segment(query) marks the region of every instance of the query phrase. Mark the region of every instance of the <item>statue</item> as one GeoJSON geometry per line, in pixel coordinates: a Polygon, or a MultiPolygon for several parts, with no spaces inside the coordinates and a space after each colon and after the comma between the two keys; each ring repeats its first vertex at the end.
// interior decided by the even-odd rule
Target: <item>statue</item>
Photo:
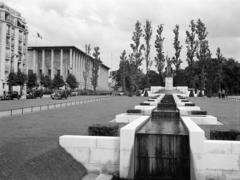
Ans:
{"type": "Polygon", "coordinates": [[[167,65],[165,69],[166,75],[166,77],[172,77],[173,75],[173,71],[171,66],[172,62],[170,58],[168,56],[166,57],[167,63],[167,65]]]}

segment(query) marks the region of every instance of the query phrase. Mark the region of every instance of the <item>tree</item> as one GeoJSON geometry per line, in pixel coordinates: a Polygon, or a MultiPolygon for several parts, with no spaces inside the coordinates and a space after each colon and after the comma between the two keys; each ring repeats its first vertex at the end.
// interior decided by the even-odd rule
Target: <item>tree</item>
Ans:
{"type": "Polygon", "coordinates": [[[163,44],[164,38],[162,36],[163,29],[163,25],[161,24],[162,25],[158,26],[156,38],[155,42],[155,46],[157,54],[155,58],[154,58],[156,63],[156,67],[160,76],[162,76],[163,71],[165,64],[165,59],[163,49],[163,44]]]}
{"type": "Polygon", "coordinates": [[[65,85],[65,83],[62,76],[58,73],[54,76],[53,83],[52,81],[53,88],[59,88],[65,85]]]}
{"type": "Polygon", "coordinates": [[[216,54],[217,58],[217,74],[218,80],[217,85],[218,83],[218,88],[220,91],[221,87],[223,81],[222,72],[223,74],[222,70],[223,56],[221,53],[221,51],[219,47],[218,46],[216,54]]]}
{"type": "MultiPolygon", "coordinates": [[[[86,60],[85,63],[85,67],[83,73],[84,85],[84,89],[86,92],[87,88],[87,83],[89,75],[90,69],[90,61],[91,61],[89,57],[88,58],[87,62],[86,60]]],[[[86,44],[85,46],[85,50],[88,55],[91,55],[91,46],[90,44],[86,44]]]]}
{"type": "Polygon", "coordinates": [[[41,85],[46,88],[51,88],[52,86],[52,82],[51,78],[47,75],[43,76],[45,75],[41,75],[40,80],[41,85]]]}
{"type": "Polygon", "coordinates": [[[15,73],[14,72],[10,72],[8,76],[8,80],[7,80],[9,88],[10,93],[12,90],[12,86],[18,85],[17,84],[17,78],[15,73]]]}
{"type": "Polygon", "coordinates": [[[144,36],[145,42],[145,52],[146,68],[146,74],[148,74],[149,68],[151,65],[151,61],[149,55],[150,57],[150,49],[151,47],[150,42],[152,34],[152,30],[151,21],[147,20],[146,19],[146,24],[144,28],[144,32],[145,32],[144,36]]]}
{"type": "Polygon", "coordinates": [[[37,75],[34,73],[29,73],[28,75],[27,86],[29,89],[33,89],[32,88],[37,86],[37,75]]]}
{"type": "Polygon", "coordinates": [[[91,55],[91,45],[89,44],[85,44],[85,50],[86,54],[91,55]]]}
{"type": "Polygon", "coordinates": [[[66,81],[70,88],[73,89],[77,88],[78,87],[78,83],[75,76],[73,74],[69,74],[67,77],[66,81]]]}
{"type": "Polygon", "coordinates": [[[175,34],[174,39],[174,43],[173,43],[175,51],[175,58],[174,56],[172,61],[175,67],[176,71],[176,73],[177,73],[179,69],[182,62],[183,61],[179,58],[180,56],[181,51],[182,47],[180,44],[179,37],[179,25],[176,25],[174,31],[173,29],[174,36],[175,34]]]}
{"type": "Polygon", "coordinates": [[[132,37],[133,43],[130,44],[131,50],[132,48],[132,52],[129,56],[129,69],[128,84],[130,84],[131,88],[128,88],[132,91],[138,90],[139,86],[140,80],[139,76],[141,76],[141,72],[140,67],[142,63],[143,58],[142,55],[142,51],[144,50],[144,46],[145,45],[141,44],[141,37],[143,36],[142,31],[141,24],[138,20],[135,25],[135,30],[132,37]]]}
{"type": "Polygon", "coordinates": [[[197,57],[199,61],[201,70],[200,77],[200,84],[201,84],[200,88],[201,90],[205,89],[206,77],[207,76],[206,71],[208,61],[211,60],[211,53],[208,45],[208,41],[206,40],[208,33],[207,33],[205,24],[199,19],[198,20],[196,26],[196,32],[198,36],[198,40],[199,46],[197,54],[197,57]]]}
{"type": "Polygon", "coordinates": [[[22,90],[25,83],[27,79],[26,75],[20,71],[18,71],[16,75],[16,84],[20,86],[20,95],[22,95],[22,90]]]}
{"type": "Polygon", "coordinates": [[[125,93],[126,91],[126,78],[128,74],[128,63],[127,59],[126,52],[124,49],[122,53],[121,52],[120,60],[119,69],[121,80],[122,89],[125,93]]]}
{"type": "Polygon", "coordinates": [[[194,58],[196,56],[196,52],[198,47],[198,42],[196,38],[196,25],[194,21],[195,20],[191,20],[189,27],[190,27],[190,31],[186,31],[186,39],[185,43],[187,44],[187,60],[189,68],[188,67],[189,77],[189,87],[192,87],[197,88],[193,86],[195,85],[194,79],[195,75],[193,70],[194,58]]]}
{"type": "Polygon", "coordinates": [[[92,76],[91,81],[93,88],[95,95],[96,93],[96,88],[98,84],[98,77],[99,67],[101,63],[100,56],[100,48],[98,47],[94,47],[94,50],[93,55],[94,59],[92,67],[92,76]]]}

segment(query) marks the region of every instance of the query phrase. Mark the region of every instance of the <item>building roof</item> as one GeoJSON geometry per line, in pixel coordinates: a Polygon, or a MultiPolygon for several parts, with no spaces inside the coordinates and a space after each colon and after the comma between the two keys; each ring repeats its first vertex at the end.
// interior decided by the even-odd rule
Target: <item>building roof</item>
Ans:
{"type": "MultiPolygon", "coordinates": [[[[75,46],[30,46],[29,45],[28,50],[39,49],[37,50],[46,49],[54,49],[52,48],[57,49],[70,49],[70,48],[78,51],[86,56],[90,57],[93,61],[95,59],[91,56],[87,54],[83,51],[77,47],[75,46]]],[[[101,64],[102,67],[108,69],[108,70],[111,69],[107,66],[103,64],[101,64]]]]}

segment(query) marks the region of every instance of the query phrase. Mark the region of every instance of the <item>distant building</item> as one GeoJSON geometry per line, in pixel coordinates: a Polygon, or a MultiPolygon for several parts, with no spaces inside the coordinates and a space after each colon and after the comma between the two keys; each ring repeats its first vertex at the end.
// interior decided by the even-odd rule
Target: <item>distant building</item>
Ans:
{"type": "Polygon", "coordinates": [[[22,18],[20,13],[7,6],[3,3],[0,3],[0,94],[3,94],[3,91],[8,91],[8,88],[7,79],[10,72],[18,72],[19,70],[25,73],[26,73],[27,42],[28,38],[28,30],[25,19],[23,17],[22,18]]]}
{"type": "MultiPolygon", "coordinates": [[[[86,71],[86,66],[89,67],[89,71],[87,81],[87,89],[93,89],[91,84],[92,70],[92,65],[94,58],[88,55],[84,52],[74,46],[36,46],[32,47],[28,47],[28,56],[27,67],[28,73],[36,73],[39,81],[42,74],[43,75],[48,75],[52,80],[57,73],[58,73],[62,76],[65,81],[69,73],[73,74],[76,78],[79,84],[79,89],[84,89],[85,82],[83,75],[86,71]]],[[[103,64],[102,63],[99,69],[99,74],[97,90],[109,90],[108,81],[108,73],[109,67],[103,64]]]]}

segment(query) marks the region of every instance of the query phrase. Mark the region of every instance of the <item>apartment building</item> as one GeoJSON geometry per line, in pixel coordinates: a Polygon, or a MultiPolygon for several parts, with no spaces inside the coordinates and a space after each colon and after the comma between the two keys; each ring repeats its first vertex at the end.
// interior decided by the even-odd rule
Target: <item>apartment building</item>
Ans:
{"type": "Polygon", "coordinates": [[[21,71],[26,74],[26,69],[27,65],[26,64],[27,52],[28,30],[25,19],[21,15],[19,12],[9,7],[3,3],[0,3],[0,95],[3,94],[3,91],[8,91],[8,86],[7,82],[8,76],[10,72],[15,72],[21,71]]]}

